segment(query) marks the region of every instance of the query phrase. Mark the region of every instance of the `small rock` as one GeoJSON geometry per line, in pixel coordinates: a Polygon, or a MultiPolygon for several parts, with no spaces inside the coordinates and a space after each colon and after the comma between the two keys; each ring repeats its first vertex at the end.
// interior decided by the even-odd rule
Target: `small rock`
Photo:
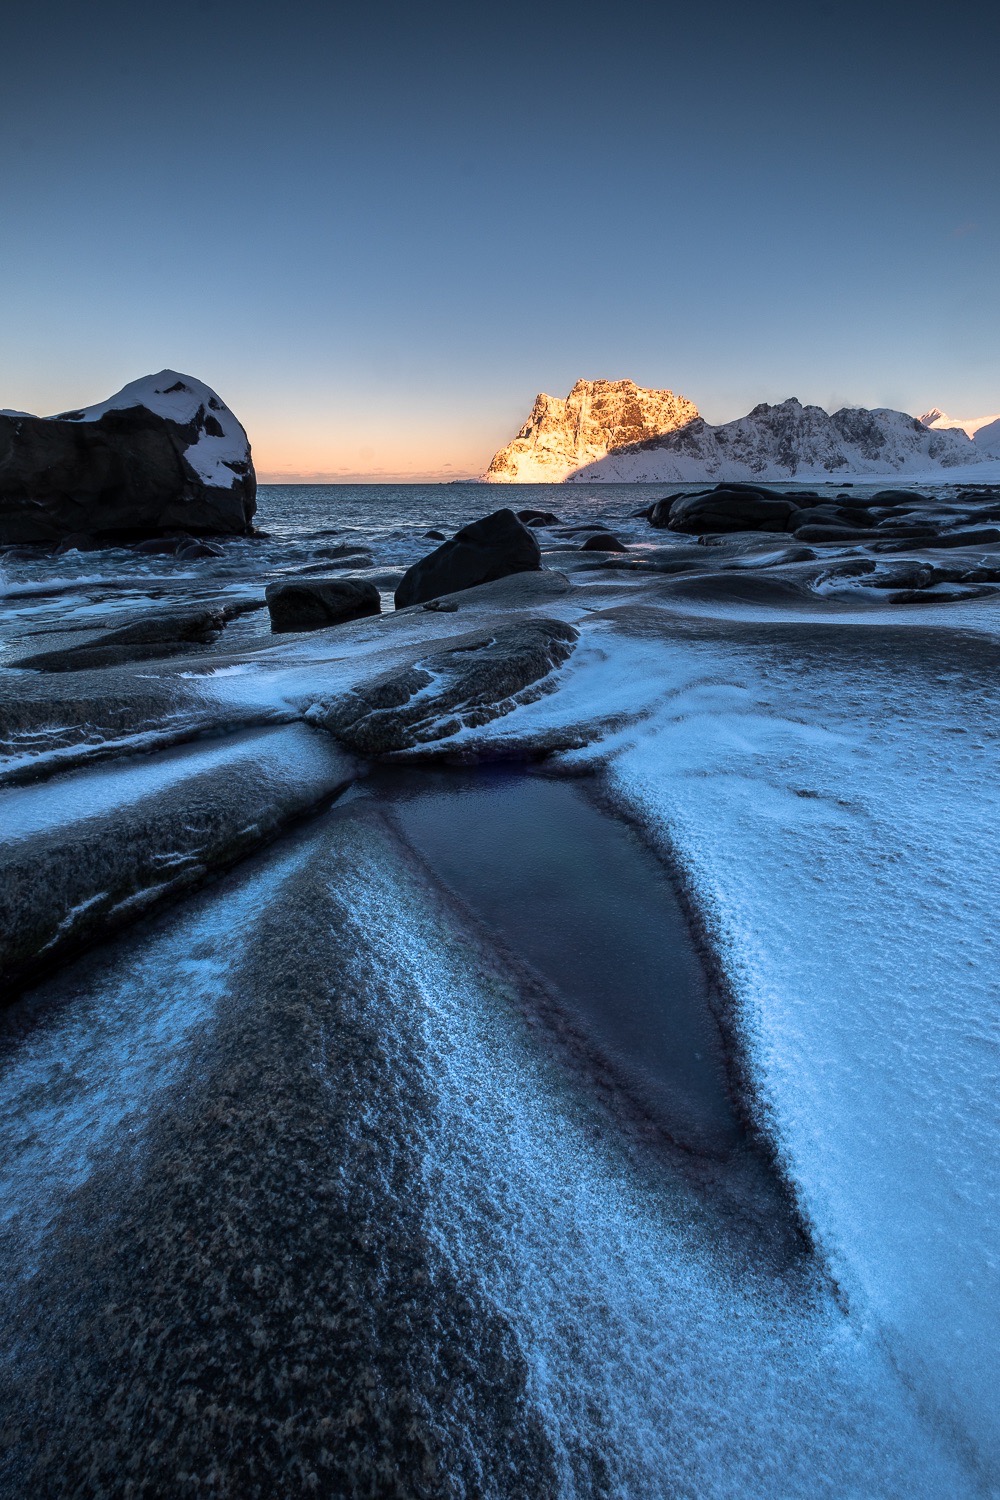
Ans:
{"type": "Polygon", "coordinates": [[[538,526],[557,525],[561,524],[560,518],[552,512],[528,508],[516,512],[517,518],[527,525],[538,526]]]}
{"type": "Polygon", "coordinates": [[[582,545],[581,550],[590,551],[615,552],[624,552],[628,549],[617,537],[610,533],[596,533],[588,538],[582,545]]]}
{"type": "Polygon", "coordinates": [[[265,597],[271,620],[272,633],[316,630],[330,625],[381,613],[381,599],[378,589],[371,581],[351,578],[333,579],[310,578],[275,582],[266,587],[265,597]]]}
{"type": "Polygon", "coordinates": [[[225,554],[220,547],[200,541],[194,541],[180,548],[176,554],[179,559],[185,561],[214,557],[221,557],[225,554]]]}
{"type": "Polygon", "coordinates": [[[82,553],[97,550],[100,545],[91,534],[83,532],[74,532],[65,537],[55,548],[55,556],[74,550],[82,553]]]}

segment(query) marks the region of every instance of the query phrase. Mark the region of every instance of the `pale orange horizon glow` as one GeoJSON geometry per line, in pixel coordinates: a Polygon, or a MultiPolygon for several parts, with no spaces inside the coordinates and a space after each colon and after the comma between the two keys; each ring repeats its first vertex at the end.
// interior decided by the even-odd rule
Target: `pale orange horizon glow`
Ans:
{"type": "Polygon", "coordinates": [[[440,426],[429,434],[415,423],[387,433],[369,428],[346,434],[342,424],[333,432],[326,423],[314,426],[296,421],[285,426],[267,417],[255,421],[250,413],[245,421],[251,440],[254,463],[259,483],[344,483],[441,482],[478,477],[486,469],[495,451],[510,439],[510,433],[503,435],[455,430],[442,434],[440,426]]]}

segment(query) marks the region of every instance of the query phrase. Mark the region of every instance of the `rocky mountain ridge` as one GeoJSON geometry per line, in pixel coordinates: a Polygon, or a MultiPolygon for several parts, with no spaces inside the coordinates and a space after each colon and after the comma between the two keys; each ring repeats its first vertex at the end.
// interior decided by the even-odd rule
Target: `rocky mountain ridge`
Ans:
{"type": "Polygon", "coordinates": [[[566,399],[538,393],[528,419],[515,438],[494,456],[484,477],[487,482],[559,482],[592,463],[601,461],[609,452],[635,446],[680,429],[700,416],[692,401],[669,390],[643,389],[630,380],[615,381],[578,379],[566,399]]]}
{"type": "Polygon", "coordinates": [[[486,482],[657,482],[831,480],[867,476],[944,474],[1000,457],[1000,423],[983,425],[973,436],[938,412],[926,414],[932,422],[890,409],[843,408],[833,413],[792,398],[776,405],[759,404],[746,417],[714,426],[703,420],[692,403],[669,392],[645,391],[629,382],[578,381],[565,402],[540,394],[519,436],[497,453],[483,477],[486,482]],[[637,436],[639,412],[646,423],[665,422],[661,430],[637,436]]]}
{"type": "Polygon", "coordinates": [[[1000,414],[971,418],[953,418],[936,407],[920,416],[920,422],[931,430],[960,430],[973,441],[977,450],[991,457],[1000,457],[1000,414]]]}

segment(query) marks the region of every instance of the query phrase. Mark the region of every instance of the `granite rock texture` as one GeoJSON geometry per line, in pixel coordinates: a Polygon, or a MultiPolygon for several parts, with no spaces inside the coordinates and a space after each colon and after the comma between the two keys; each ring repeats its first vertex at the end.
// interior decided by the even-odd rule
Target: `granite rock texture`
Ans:
{"type": "Polygon", "coordinates": [[[445,753],[461,755],[455,740],[462,730],[480,727],[554,687],[553,674],[569,658],[579,634],[573,627],[553,618],[534,617],[494,630],[477,630],[442,642],[410,664],[383,673],[330,700],[312,703],[306,710],[306,720],[325,728],[350,750],[365,757],[382,758],[445,753]]]}

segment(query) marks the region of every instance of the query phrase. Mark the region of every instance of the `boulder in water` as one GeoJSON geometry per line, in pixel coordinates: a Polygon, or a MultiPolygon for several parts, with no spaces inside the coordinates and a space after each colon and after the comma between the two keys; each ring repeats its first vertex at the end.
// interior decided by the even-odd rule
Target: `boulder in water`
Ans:
{"type": "Polygon", "coordinates": [[[408,569],[395,592],[395,604],[398,609],[504,577],[510,574],[541,569],[541,555],[537,540],[510,508],[504,508],[463,528],[451,539],[408,569]]]}
{"type": "Polygon", "coordinates": [[[600,532],[592,535],[582,544],[582,550],[588,551],[611,552],[617,552],[621,553],[627,551],[626,547],[617,537],[610,533],[600,532]]]}

